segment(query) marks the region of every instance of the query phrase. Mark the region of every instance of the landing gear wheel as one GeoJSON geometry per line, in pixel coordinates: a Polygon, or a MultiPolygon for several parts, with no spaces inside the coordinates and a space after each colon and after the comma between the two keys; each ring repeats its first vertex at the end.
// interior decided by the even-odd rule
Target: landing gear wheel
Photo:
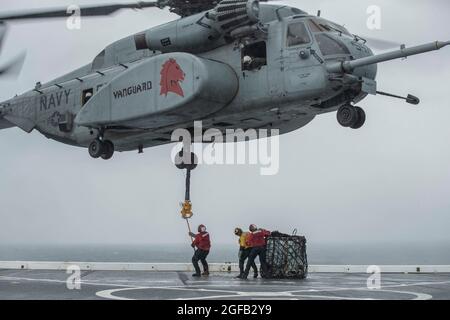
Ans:
{"type": "Polygon", "coordinates": [[[356,108],[350,105],[344,105],[339,108],[337,112],[337,120],[340,125],[344,127],[350,127],[355,124],[358,120],[359,116],[357,111],[356,108]]]}
{"type": "Polygon", "coordinates": [[[364,124],[366,119],[365,111],[362,108],[358,107],[354,107],[358,115],[358,119],[357,120],[354,124],[350,126],[353,129],[357,129],[361,128],[364,124]]]}
{"type": "Polygon", "coordinates": [[[114,145],[111,141],[107,140],[105,141],[103,141],[103,151],[104,151],[101,156],[102,159],[107,160],[111,159],[113,157],[114,153],[114,145]]]}
{"type": "Polygon", "coordinates": [[[104,146],[102,141],[98,139],[95,139],[89,146],[89,153],[91,157],[96,159],[100,157],[101,157],[104,152],[104,146]]]}
{"type": "Polygon", "coordinates": [[[193,170],[197,167],[198,161],[198,159],[195,153],[191,152],[191,157],[189,163],[185,163],[184,158],[183,160],[184,152],[183,150],[176,155],[175,160],[175,166],[179,169],[181,170],[186,169],[193,170]]]}

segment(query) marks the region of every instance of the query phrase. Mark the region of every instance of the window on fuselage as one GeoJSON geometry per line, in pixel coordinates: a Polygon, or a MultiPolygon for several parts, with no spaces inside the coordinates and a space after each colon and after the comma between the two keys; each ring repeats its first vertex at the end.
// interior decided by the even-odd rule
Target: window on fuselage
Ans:
{"type": "Polygon", "coordinates": [[[267,47],[265,41],[254,42],[243,47],[241,52],[242,70],[257,70],[262,67],[267,65],[267,47]]]}
{"type": "Polygon", "coordinates": [[[84,90],[82,93],[82,106],[83,106],[92,98],[93,94],[93,88],[91,88],[84,90]]]}
{"type": "Polygon", "coordinates": [[[295,22],[297,23],[293,23],[288,26],[287,35],[287,46],[290,47],[294,46],[307,44],[311,42],[311,39],[304,23],[302,22],[295,22]]]}

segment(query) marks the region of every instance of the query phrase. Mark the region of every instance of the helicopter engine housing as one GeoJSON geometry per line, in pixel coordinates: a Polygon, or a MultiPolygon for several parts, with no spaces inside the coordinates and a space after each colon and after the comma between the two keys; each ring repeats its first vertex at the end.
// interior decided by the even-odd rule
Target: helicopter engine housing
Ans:
{"type": "Polygon", "coordinates": [[[135,36],[136,47],[139,49],[148,49],[164,53],[175,52],[199,53],[209,51],[226,43],[225,36],[229,35],[231,31],[243,26],[255,24],[259,22],[259,2],[255,0],[236,0],[234,1],[224,1],[218,4],[216,8],[205,13],[195,15],[159,26],[148,30],[135,36]]]}

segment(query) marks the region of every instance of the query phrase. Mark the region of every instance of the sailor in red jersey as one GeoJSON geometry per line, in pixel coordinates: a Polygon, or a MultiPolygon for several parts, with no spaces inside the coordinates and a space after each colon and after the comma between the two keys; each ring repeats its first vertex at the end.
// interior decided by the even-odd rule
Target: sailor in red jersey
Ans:
{"type": "Polygon", "coordinates": [[[261,267],[261,274],[262,278],[267,273],[266,258],[266,251],[267,237],[270,236],[271,232],[263,229],[259,229],[253,224],[249,226],[249,234],[247,238],[247,244],[251,249],[248,259],[246,267],[244,273],[239,277],[242,279],[247,279],[251,266],[254,262],[257,256],[259,256],[260,263],[261,267]]]}
{"type": "Polygon", "coordinates": [[[208,276],[209,274],[209,268],[206,259],[209,253],[211,246],[210,237],[208,232],[206,232],[206,227],[202,224],[198,226],[198,234],[189,233],[189,235],[194,238],[192,245],[193,248],[197,248],[192,258],[192,262],[194,266],[195,270],[195,274],[192,275],[195,277],[200,277],[201,275],[208,276]],[[203,274],[201,274],[198,262],[201,261],[204,270],[203,274]]]}

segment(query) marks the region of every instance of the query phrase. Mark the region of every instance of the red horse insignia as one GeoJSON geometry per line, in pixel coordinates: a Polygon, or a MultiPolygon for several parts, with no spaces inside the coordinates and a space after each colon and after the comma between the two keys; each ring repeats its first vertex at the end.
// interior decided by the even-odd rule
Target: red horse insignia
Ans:
{"type": "Polygon", "coordinates": [[[161,89],[160,95],[166,95],[170,92],[174,93],[184,98],[184,92],[179,83],[185,80],[185,75],[183,71],[175,59],[171,58],[163,64],[162,69],[160,73],[161,77],[160,83],[161,89]]]}

